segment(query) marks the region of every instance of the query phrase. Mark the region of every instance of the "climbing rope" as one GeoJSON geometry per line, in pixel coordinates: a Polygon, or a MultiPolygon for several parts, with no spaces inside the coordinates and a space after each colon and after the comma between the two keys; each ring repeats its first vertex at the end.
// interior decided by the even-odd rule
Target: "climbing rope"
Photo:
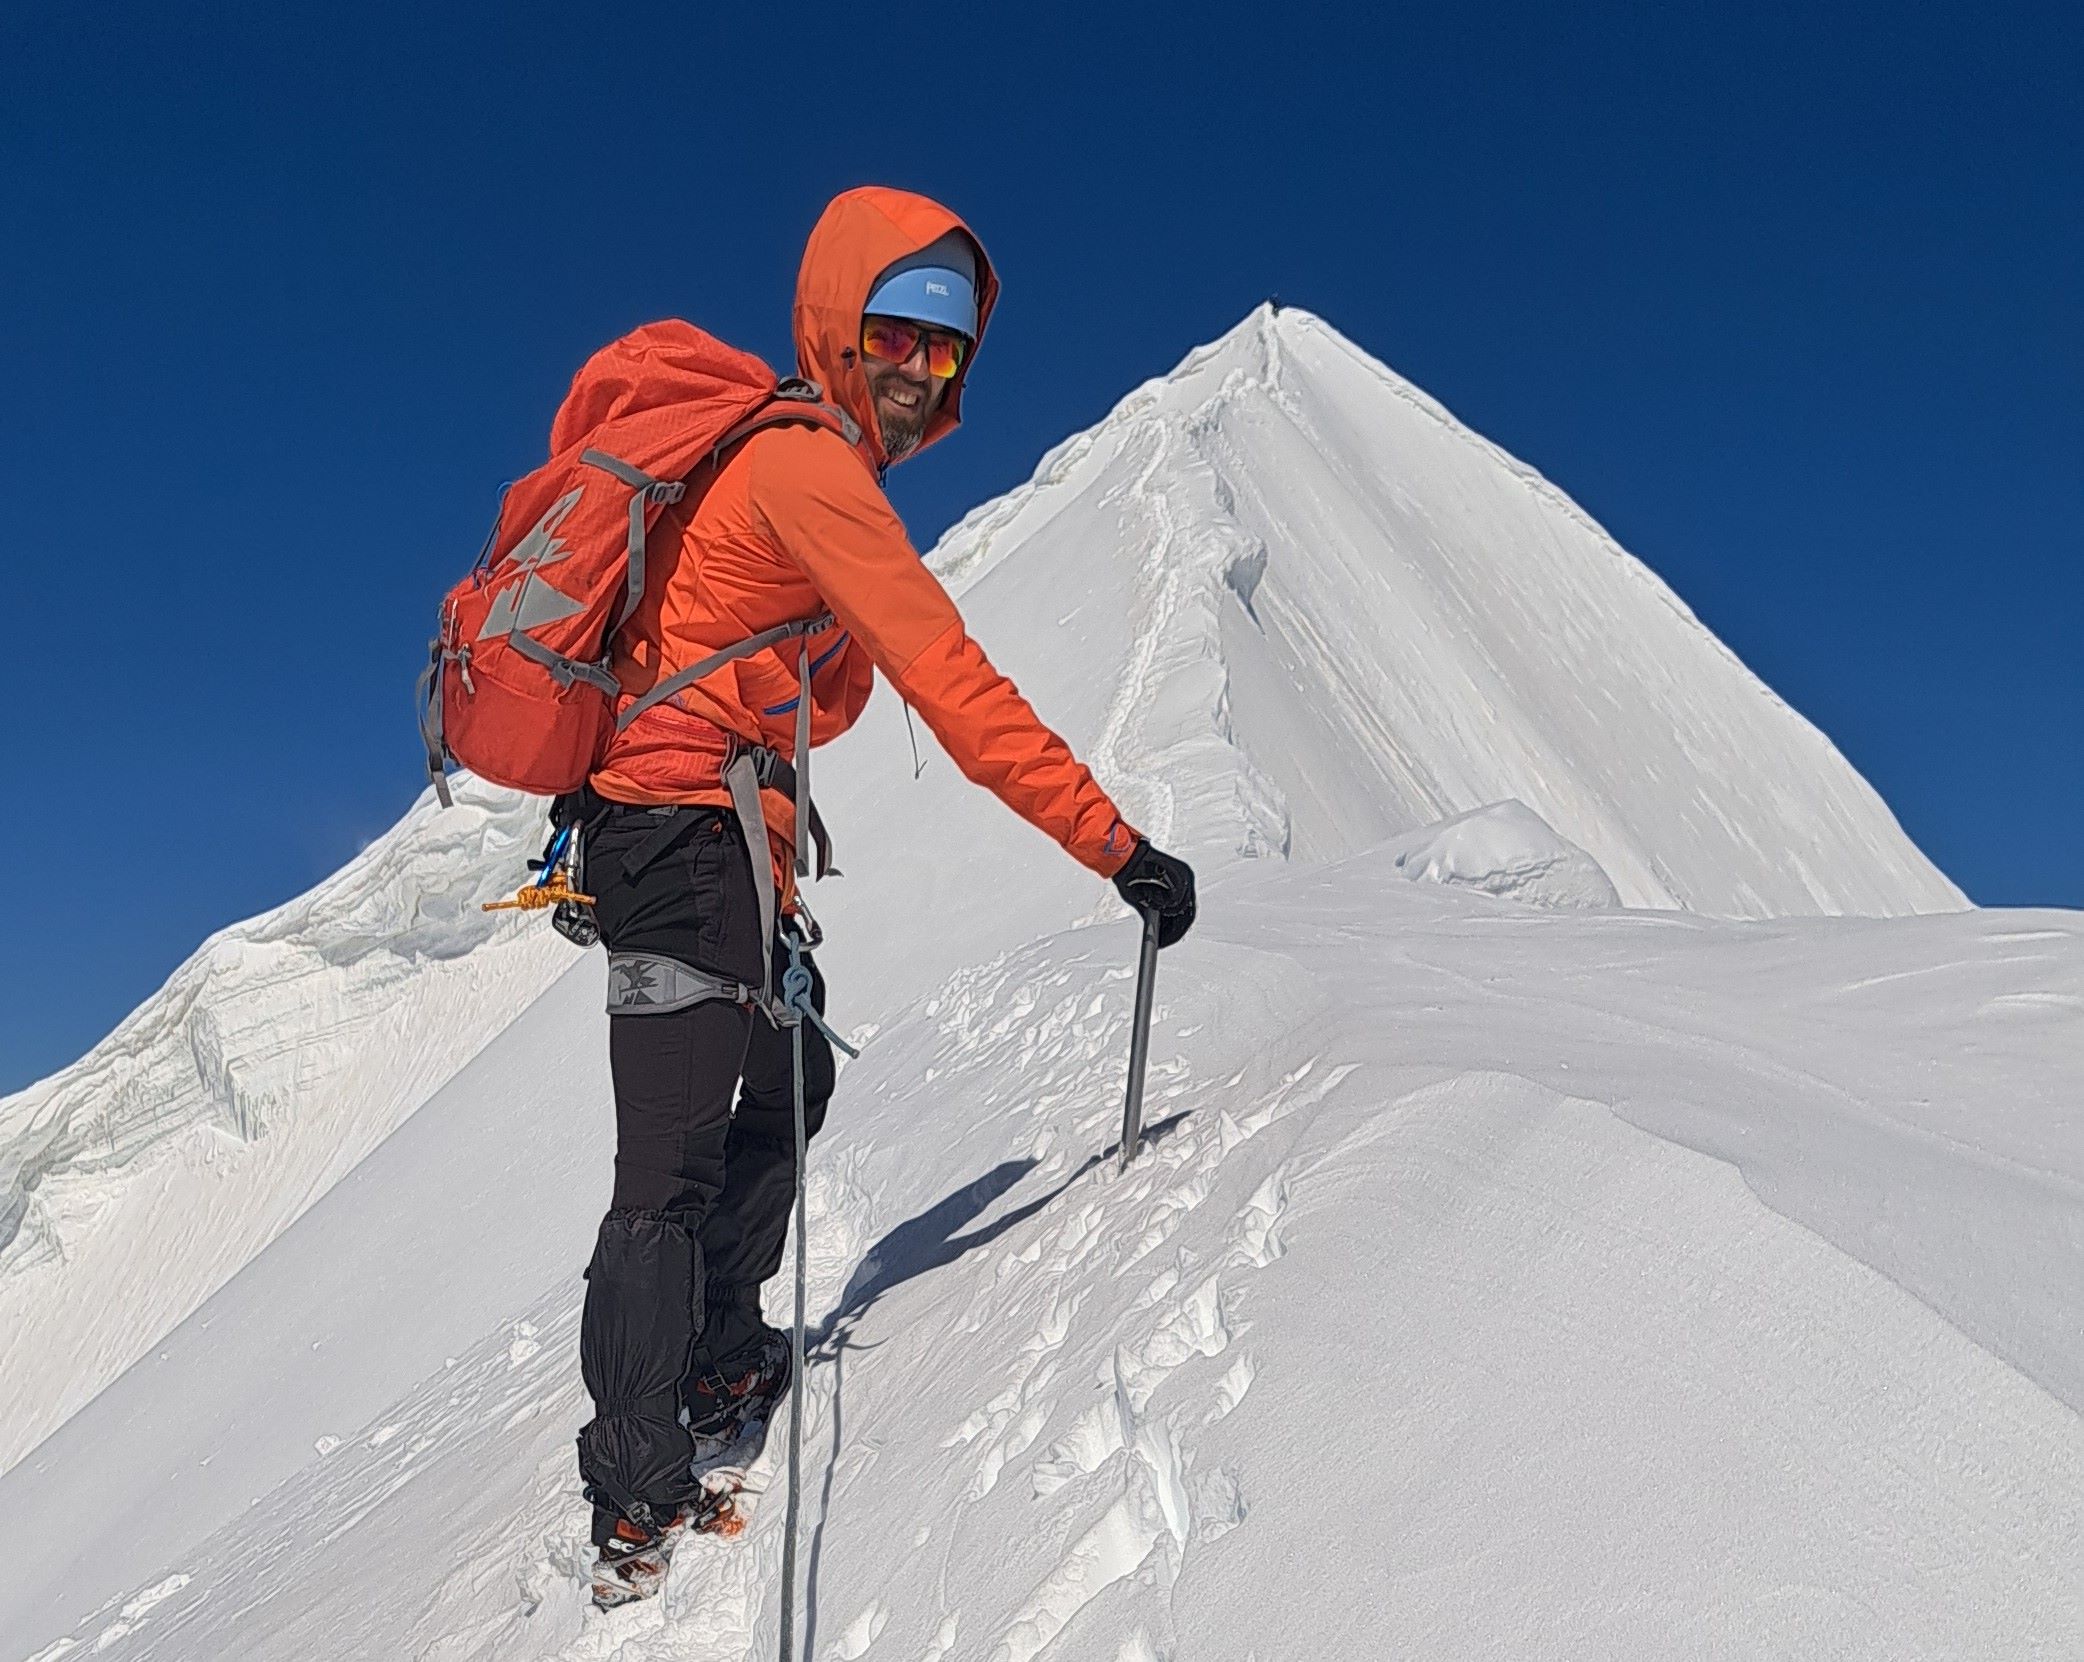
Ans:
{"type": "Polygon", "coordinates": [[[796,1555],[801,1492],[801,1458],[806,1360],[807,1252],[807,1143],[803,1028],[806,1021],[852,1059],[861,1053],[831,1030],[812,1003],[813,976],[804,956],[818,937],[816,923],[805,913],[809,934],[802,923],[792,918],[782,937],[789,951],[789,965],[782,978],[782,1005],[792,1036],[794,1087],[795,1179],[795,1284],[787,1509],[784,1534],[779,1654],[782,1662],[794,1662],[793,1624],[796,1581],[796,1555]]]}

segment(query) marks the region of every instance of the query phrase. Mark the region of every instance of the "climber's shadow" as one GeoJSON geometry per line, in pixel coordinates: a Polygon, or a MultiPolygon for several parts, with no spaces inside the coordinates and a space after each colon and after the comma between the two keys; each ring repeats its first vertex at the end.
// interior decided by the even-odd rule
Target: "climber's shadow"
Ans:
{"type": "MultiPolygon", "coordinates": [[[[836,1307],[812,1338],[821,1348],[844,1330],[850,1331],[861,1314],[891,1289],[952,1262],[989,1243],[1050,1205],[1089,1172],[1117,1157],[1119,1141],[1087,1160],[1046,1193],[967,1233],[962,1232],[1041,1163],[1032,1157],[1007,1161],[953,1192],[921,1214],[896,1226],[867,1252],[855,1270],[836,1307]]],[[[1157,1143],[1177,1129],[1193,1110],[1182,1110],[1142,1129],[1140,1148],[1157,1143]]]]}
{"type": "MultiPolygon", "coordinates": [[[[805,1652],[815,1654],[822,1558],[838,1456],[843,1446],[843,1373],[847,1351],[876,1348],[858,1343],[853,1336],[860,1316],[891,1288],[955,1261],[1047,1207],[1087,1173],[1116,1158],[1119,1141],[1088,1159],[1048,1192],[979,1228],[960,1233],[1041,1163],[1033,1157],[1005,1162],[945,1197],[927,1211],[895,1227],[862,1258],[830,1317],[807,1339],[807,1352],[832,1368],[830,1457],[826,1463],[819,1513],[810,1542],[806,1583],[805,1652]]],[[[1143,1129],[1139,1148],[1158,1142],[1180,1126],[1192,1110],[1182,1110],[1143,1129]]]]}

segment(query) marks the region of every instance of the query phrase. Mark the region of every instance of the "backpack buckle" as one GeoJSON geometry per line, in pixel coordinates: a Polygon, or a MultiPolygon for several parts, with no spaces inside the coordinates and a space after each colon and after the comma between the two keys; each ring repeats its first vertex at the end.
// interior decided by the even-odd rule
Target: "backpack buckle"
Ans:
{"type": "Polygon", "coordinates": [[[755,778],[764,789],[774,787],[777,772],[783,759],[772,747],[747,741],[740,735],[730,732],[722,765],[724,772],[741,757],[749,757],[753,763],[755,778]]]}

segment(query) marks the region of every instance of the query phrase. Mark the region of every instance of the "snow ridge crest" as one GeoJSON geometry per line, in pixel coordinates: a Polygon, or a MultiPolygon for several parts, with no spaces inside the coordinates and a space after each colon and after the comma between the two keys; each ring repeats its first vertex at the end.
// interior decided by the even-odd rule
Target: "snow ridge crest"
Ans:
{"type": "Polygon", "coordinates": [[[1740,917],[1960,909],[1966,899],[1905,837],[1884,803],[1827,740],[1746,669],[1654,573],[1541,474],[1512,458],[1309,312],[1268,305],[1120,401],[1099,425],[1050,451],[1028,483],[958,523],[929,558],[954,587],[973,591],[1024,548],[1054,567],[1064,591],[1116,594],[1126,564],[1133,639],[1121,663],[1086,667],[1119,679],[1095,748],[1095,772],[1152,835],[1203,857],[1338,858],[1494,802],[1517,800],[1608,873],[1625,904],[1740,917]]]}

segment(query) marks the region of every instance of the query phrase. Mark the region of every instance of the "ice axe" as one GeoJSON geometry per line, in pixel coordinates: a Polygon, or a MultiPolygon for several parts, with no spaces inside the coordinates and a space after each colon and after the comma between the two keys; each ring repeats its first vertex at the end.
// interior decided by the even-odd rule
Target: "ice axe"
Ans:
{"type": "Polygon", "coordinates": [[[1120,1154],[1119,1170],[1125,1172],[1139,1150],[1142,1108],[1159,945],[1159,914],[1153,909],[1138,907],[1143,923],[1133,1018],[1129,1067],[1120,1154]]]}

